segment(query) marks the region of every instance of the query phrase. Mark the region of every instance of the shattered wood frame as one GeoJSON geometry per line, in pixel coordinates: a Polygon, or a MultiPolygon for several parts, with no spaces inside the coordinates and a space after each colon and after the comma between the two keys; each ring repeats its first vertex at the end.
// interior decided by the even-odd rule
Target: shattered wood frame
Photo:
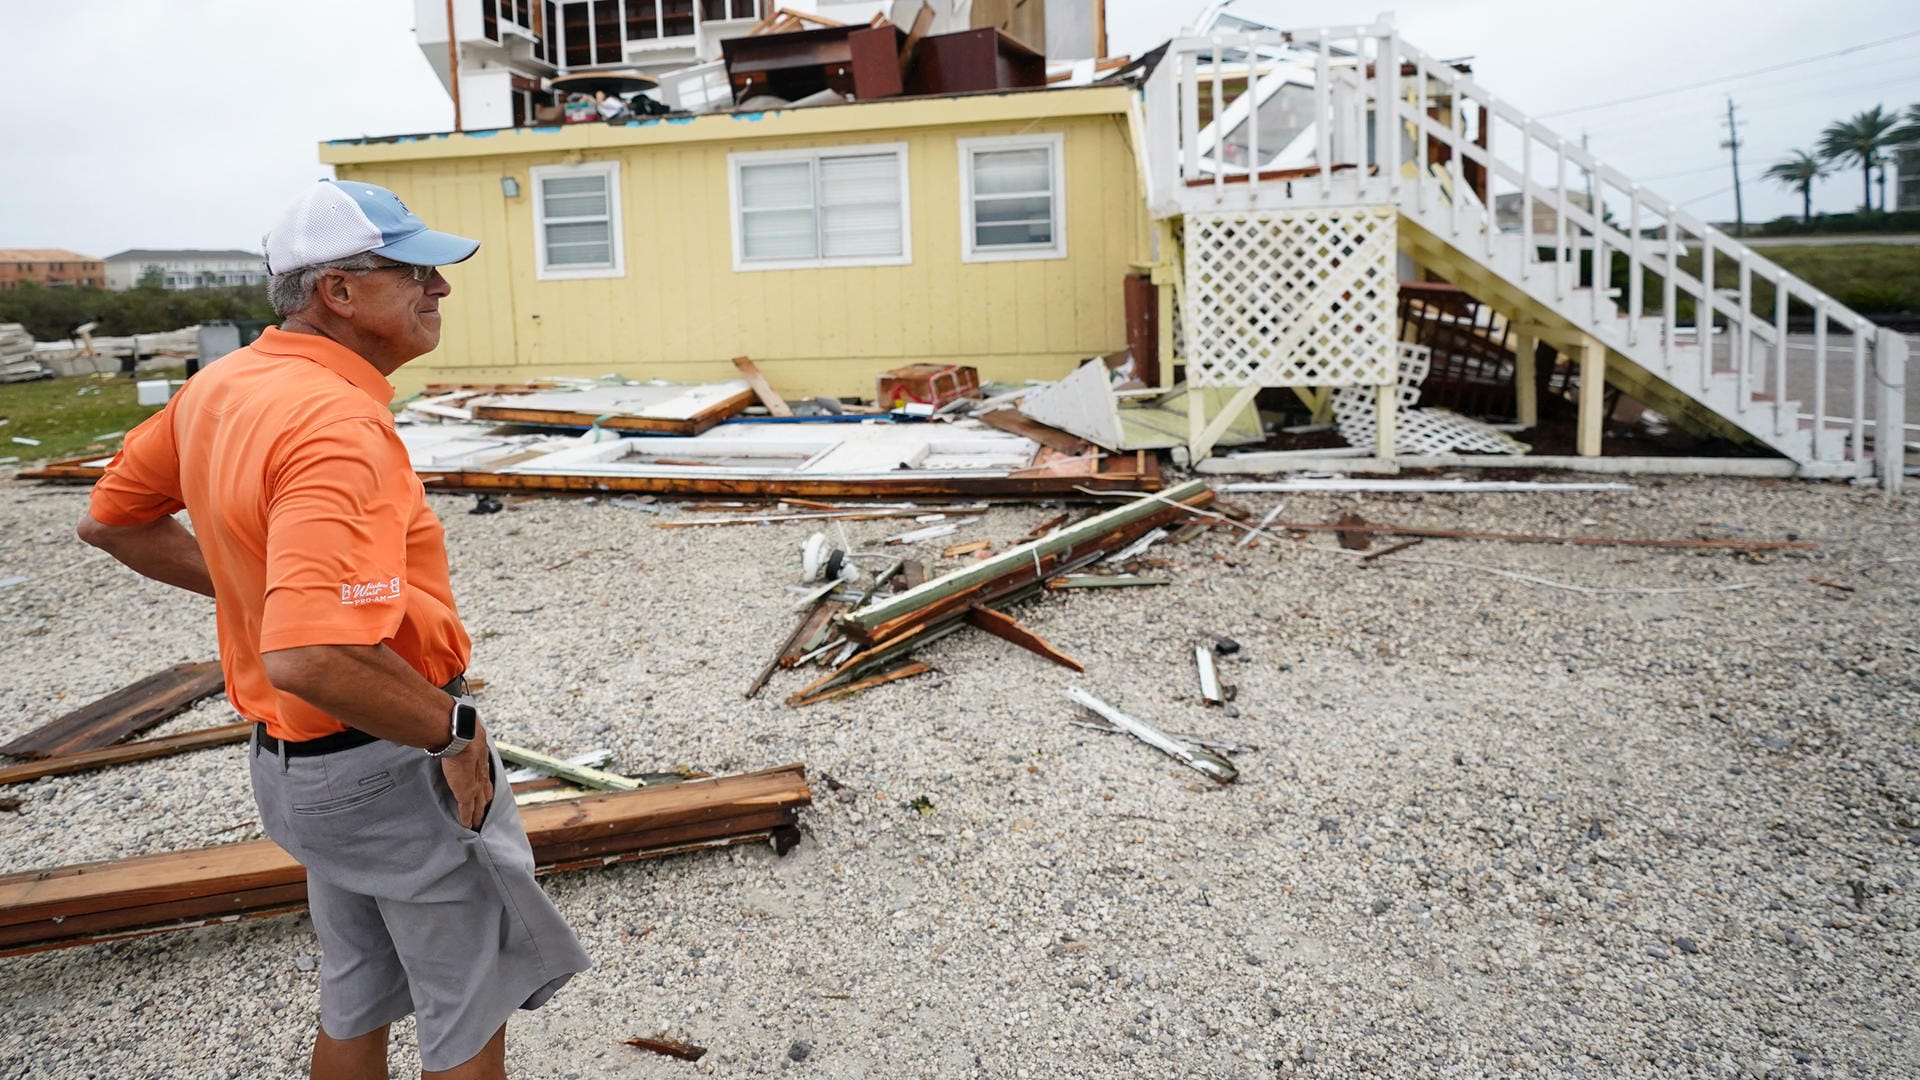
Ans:
{"type": "MultiPolygon", "coordinates": [[[[137,936],[238,918],[278,914],[305,906],[305,869],[268,839],[156,855],[0,875],[0,956],[137,936]]],[[[795,764],[758,772],[615,792],[526,806],[522,811],[538,872],[547,873],[766,839],[783,852],[797,840],[797,812],[812,801],[802,765],[795,764]]]]}
{"type": "Polygon", "coordinates": [[[1055,662],[1075,669],[1079,666],[1041,638],[996,612],[1042,591],[1049,579],[1084,567],[1120,549],[1154,528],[1189,518],[1192,510],[1212,503],[1215,494],[1205,482],[1194,480],[1157,494],[1148,495],[836,618],[835,626],[861,650],[828,675],[790,696],[787,704],[796,706],[819,698],[827,691],[892,666],[904,654],[968,625],[979,626],[1055,662]]]}

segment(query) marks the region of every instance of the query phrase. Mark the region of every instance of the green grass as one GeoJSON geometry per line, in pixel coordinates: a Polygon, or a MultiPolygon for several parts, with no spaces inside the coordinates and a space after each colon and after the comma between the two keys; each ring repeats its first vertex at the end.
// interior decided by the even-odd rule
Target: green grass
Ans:
{"type": "MultiPolygon", "coordinates": [[[[135,380],[119,375],[84,375],[28,382],[0,384],[0,453],[0,457],[18,456],[22,463],[71,458],[93,453],[108,454],[119,448],[120,436],[159,409],[137,404],[135,380]],[[37,446],[13,442],[14,437],[39,440],[37,446]]],[[[141,380],[184,377],[183,367],[140,372],[141,380]]]]}
{"type": "Polygon", "coordinates": [[[1756,249],[1760,254],[1861,313],[1869,315],[1898,312],[1920,312],[1920,246],[1864,243],[1827,246],[1781,246],[1756,249]]]}

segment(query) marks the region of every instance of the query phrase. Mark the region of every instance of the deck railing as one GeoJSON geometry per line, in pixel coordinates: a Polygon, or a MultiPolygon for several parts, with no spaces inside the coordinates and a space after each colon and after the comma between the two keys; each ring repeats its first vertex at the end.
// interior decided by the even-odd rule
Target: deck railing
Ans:
{"type": "Polygon", "coordinates": [[[1764,423],[1775,446],[1791,446],[1804,430],[1805,459],[1870,469],[1868,434],[1883,448],[1879,473],[1891,491],[1902,474],[1905,341],[1671,201],[1663,198],[1480,87],[1465,71],[1404,45],[1389,24],[1176,39],[1144,88],[1148,201],[1157,218],[1215,209],[1392,203],[1414,222],[1556,311],[1583,332],[1750,430],[1764,423]],[[1312,64],[1313,150],[1311,162],[1264,168],[1278,148],[1259,148],[1262,75],[1290,63],[1297,72],[1312,64]],[[1239,162],[1226,151],[1230,116],[1247,120],[1239,162]]]}

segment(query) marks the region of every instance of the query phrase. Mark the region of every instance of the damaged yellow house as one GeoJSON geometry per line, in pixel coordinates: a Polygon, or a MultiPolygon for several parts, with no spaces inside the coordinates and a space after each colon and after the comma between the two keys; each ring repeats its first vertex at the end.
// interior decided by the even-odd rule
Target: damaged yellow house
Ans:
{"type": "Polygon", "coordinates": [[[929,359],[968,364],[994,379],[1058,378],[1082,359],[1126,345],[1123,281],[1150,257],[1152,229],[1129,125],[1130,87],[1091,86],[476,132],[328,142],[320,155],[340,176],[390,186],[434,226],[482,240],[479,256],[445,271],[454,287],[440,349],[402,370],[403,391],[435,380],[473,382],[604,373],[682,381],[733,378],[732,356],[749,355],[783,394],[870,394],[878,371],[929,359]]]}

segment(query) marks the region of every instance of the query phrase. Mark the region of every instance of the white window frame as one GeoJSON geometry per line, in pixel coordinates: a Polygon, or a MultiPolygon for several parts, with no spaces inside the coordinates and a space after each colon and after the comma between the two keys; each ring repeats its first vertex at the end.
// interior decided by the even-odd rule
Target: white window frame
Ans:
{"type": "Polygon", "coordinates": [[[957,140],[960,178],[960,210],[962,237],[962,261],[968,263],[1065,259],[1067,255],[1064,155],[1064,139],[1061,133],[963,139],[957,140]],[[997,245],[981,247],[976,244],[975,202],[973,188],[973,156],[978,152],[1031,149],[1043,148],[1049,151],[1052,240],[1049,244],[997,245]]]}
{"type": "Polygon", "coordinates": [[[576,165],[534,166],[529,171],[534,223],[537,280],[568,280],[614,278],[624,277],[624,239],[621,227],[620,165],[616,160],[576,165]],[[553,267],[549,265],[547,253],[545,202],[542,189],[545,180],[575,177],[598,174],[606,179],[608,195],[608,217],[612,262],[610,266],[577,266],[553,267]]]}
{"type": "Polygon", "coordinates": [[[832,146],[795,150],[745,152],[729,154],[730,225],[732,233],[733,267],[736,272],[825,268],[910,265],[912,260],[910,189],[910,164],[905,141],[832,146]],[[803,162],[813,163],[815,169],[814,208],[817,225],[819,212],[818,162],[821,158],[871,156],[891,152],[898,162],[901,251],[898,255],[819,257],[799,259],[747,259],[744,253],[743,214],[741,204],[741,169],[746,166],[803,162]]]}

